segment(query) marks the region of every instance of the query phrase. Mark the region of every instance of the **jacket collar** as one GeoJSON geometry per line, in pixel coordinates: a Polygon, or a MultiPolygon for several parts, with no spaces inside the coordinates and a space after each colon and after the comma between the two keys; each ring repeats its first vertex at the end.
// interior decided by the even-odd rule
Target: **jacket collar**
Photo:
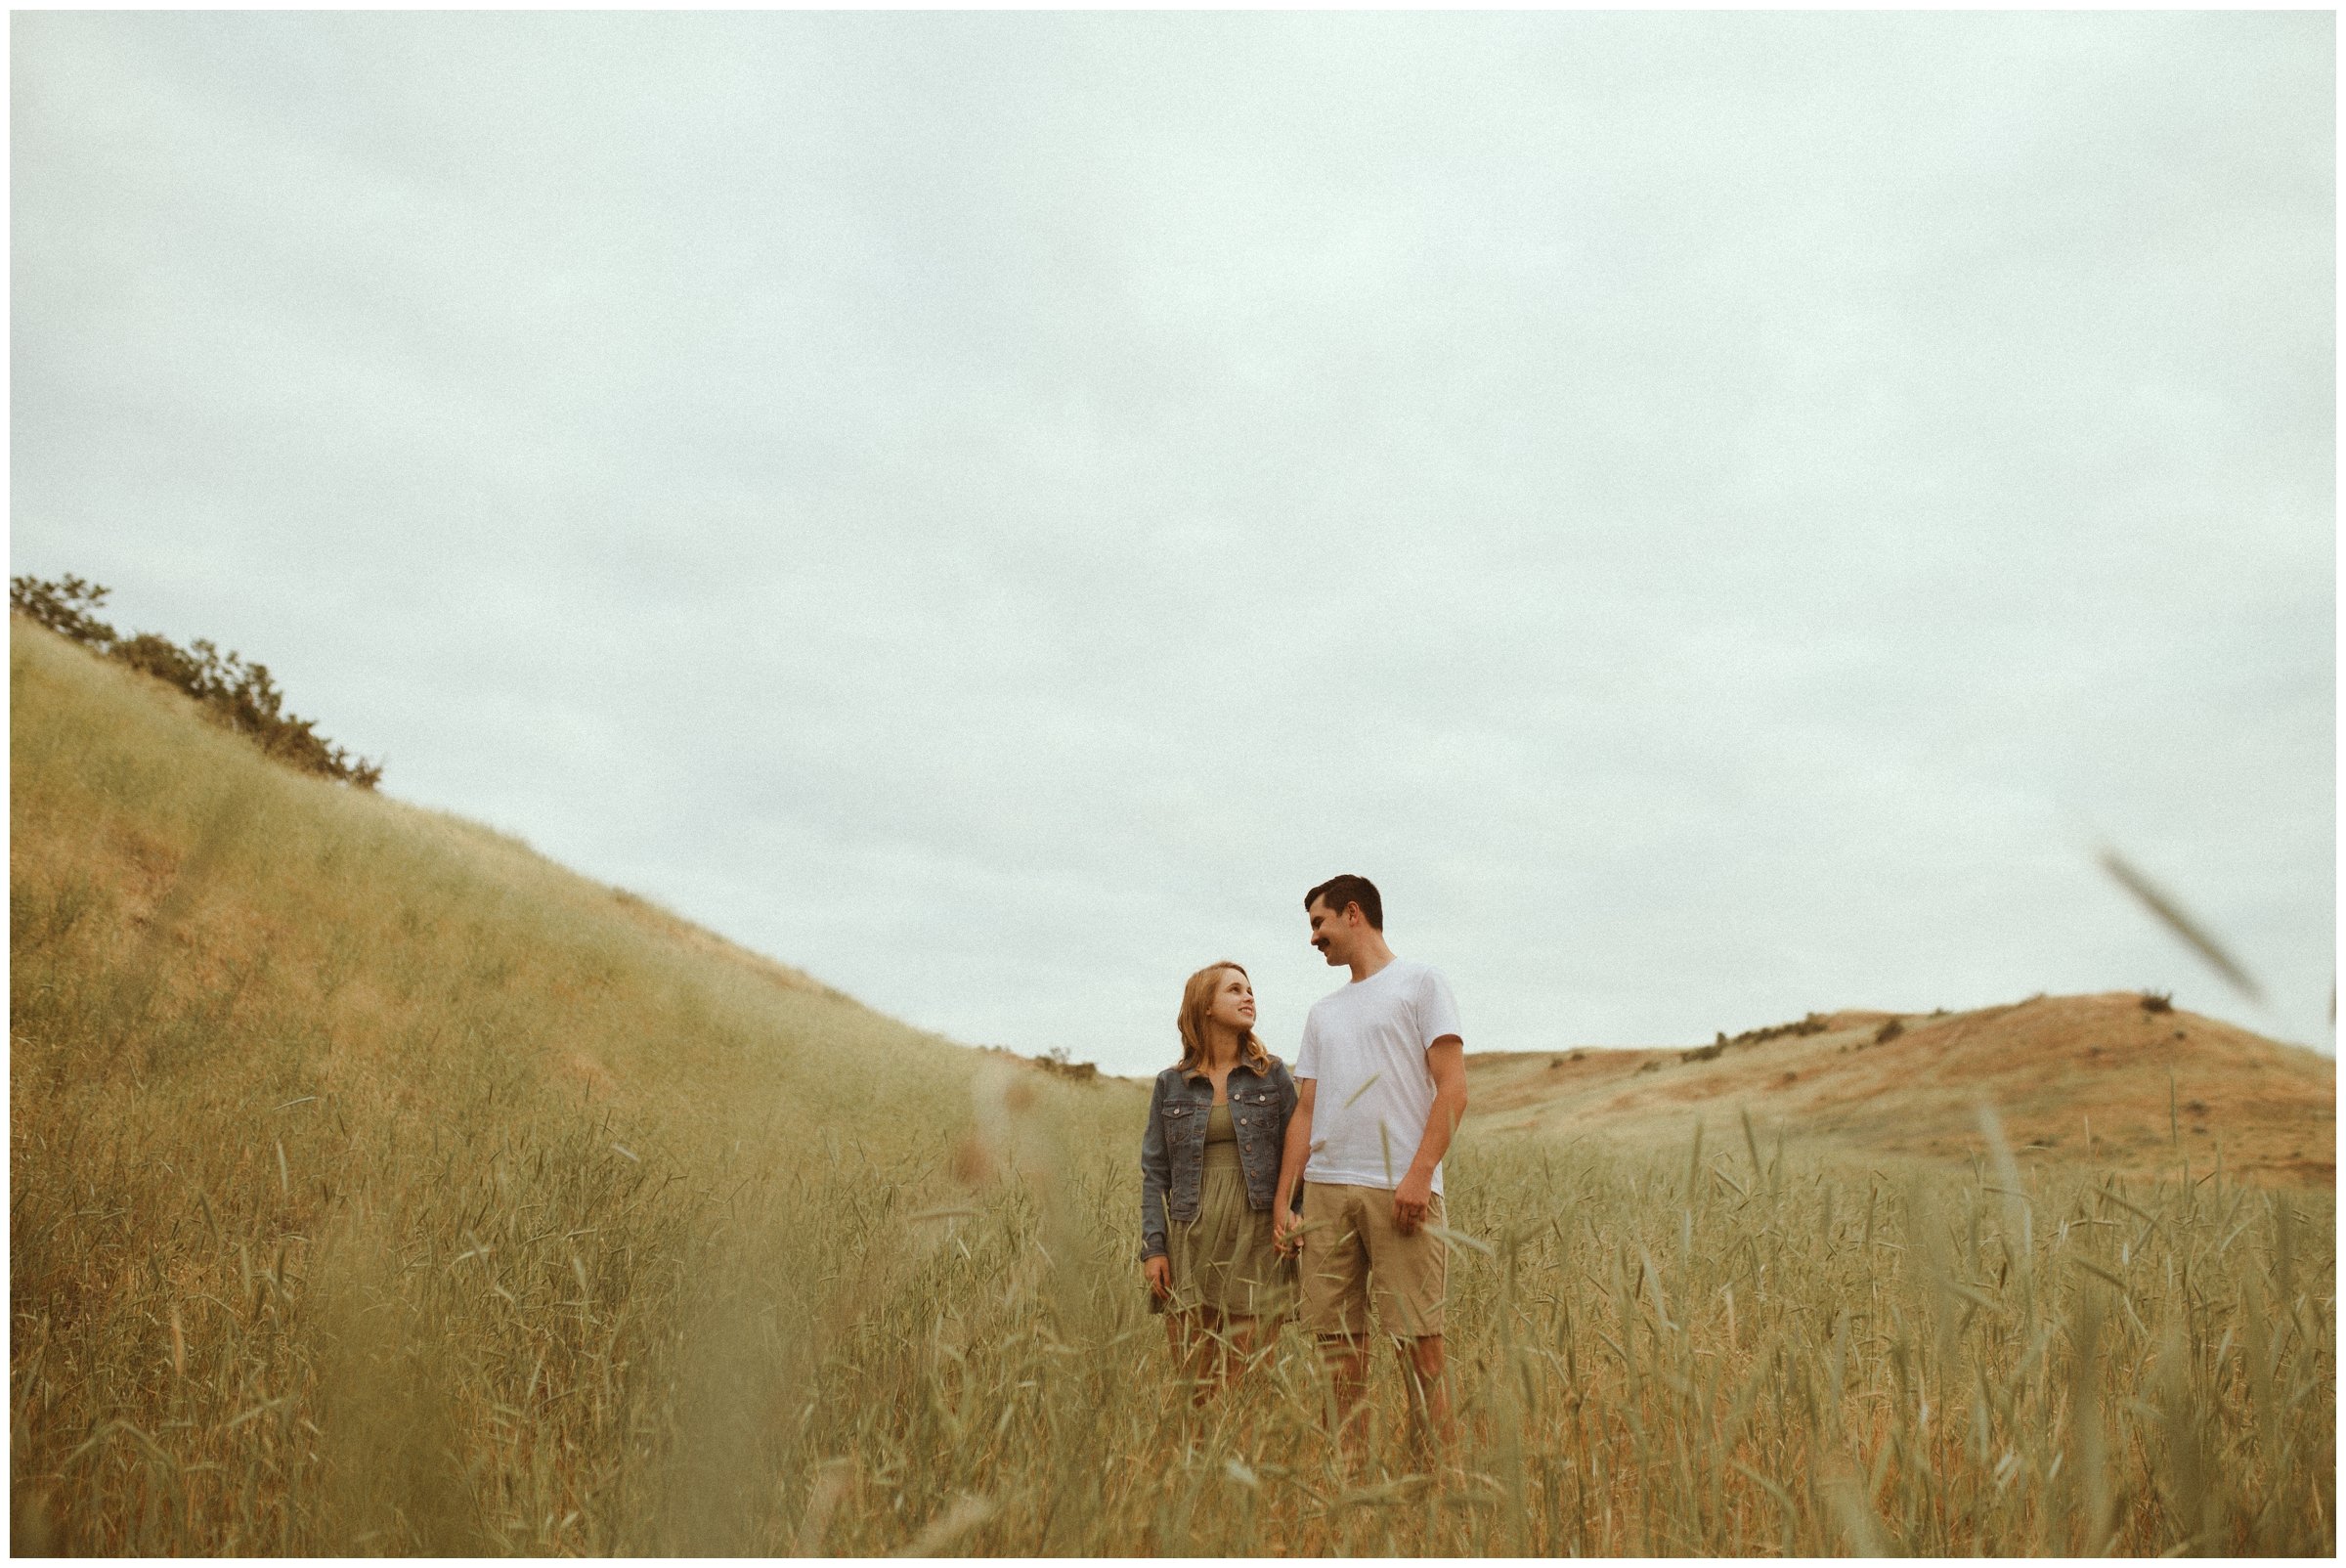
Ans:
{"type": "MultiPolygon", "coordinates": [[[[1242,1068],[1259,1076],[1264,1076],[1268,1074],[1269,1062],[1267,1057],[1260,1067],[1241,1054],[1233,1069],[1242,1068]]],[[[1185,1079],[1192,1082],[1207,1080],[1208,1074],[1203,1067],[1194,1067],[1183,1069],[1185,1079]]]]}

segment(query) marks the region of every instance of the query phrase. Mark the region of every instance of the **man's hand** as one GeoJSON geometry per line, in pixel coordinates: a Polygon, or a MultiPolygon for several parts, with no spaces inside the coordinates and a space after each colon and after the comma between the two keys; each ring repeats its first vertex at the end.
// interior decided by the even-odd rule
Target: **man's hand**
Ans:
{"type": "Polygon", "coordinates": [[[1168,1298],[1171,1292],[1169,1259],[1164,1255],[1160,1254],[1144,1259],[1143,1264],[1144,1277],[1155,1298],[1162,1300],[1168,1298]]]}
{"type": "Polygon", "coordinates": [[[1393,1195],[1396,1231],[1405,1236],[1415,1234],[1425,1220],[1432,1194],[1432,1177],[1445,1155],[1467,1106],[1462,1040],[1453,1033],[1438,1037],[1426,1050],[1425,1062],[1436,1092],[1421,1142],[1405,1177],[1393,1195]]]}
{"type": "Polygon", "coordinates": [[[1430,1172],[1420,1172],[1412,1167],[1394,1192],[1394,1218],[1397,1231],[1404,1236],[1414,1235],[1425,1220],[1432,1194],[1430,1172]]]}
{"type": "Polygon", "coordinates": [[[1290,1209],[1282,1205],[1276,1208],[1273,1227],[1275,1250],[1282,1255],[1296,1253],[1300,1247],[1301,1218],[1290,1209]]]}

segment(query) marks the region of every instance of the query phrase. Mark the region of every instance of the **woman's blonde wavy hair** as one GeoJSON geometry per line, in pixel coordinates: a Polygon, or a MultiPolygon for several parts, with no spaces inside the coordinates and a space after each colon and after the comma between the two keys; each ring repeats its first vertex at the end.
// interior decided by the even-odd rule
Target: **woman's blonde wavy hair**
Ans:
{"type": "MultiPolygon", "coordinates": [[[[1242,966],[1231,961],[1220,961],[1195,972],[1186,982],[1177,1023],[1184,1049],[1177,1067],[1184,1071],[1203,1067],[1207,1060],[1207,1015],[1219,984],[1218,976],[1225,971],[1235,971],[1250,980],[1242,966]]],[[[1250,1027],[1239,1038],[1240,1059],[1260,1068],[1273,1059],[1250,1027]]]]}

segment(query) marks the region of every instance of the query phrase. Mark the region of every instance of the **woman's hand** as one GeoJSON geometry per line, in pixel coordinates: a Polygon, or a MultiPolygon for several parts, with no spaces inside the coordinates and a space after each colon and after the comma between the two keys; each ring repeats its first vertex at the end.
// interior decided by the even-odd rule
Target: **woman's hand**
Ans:
{"type": "Polygon", "coordinates": [[[1143,1264],[1144,1277],[1156,1299],[1166,1299],[1171,1293],[1169,1259],[1164,1255],[1160,1254],[1144,1259],[1143,1264]]]}

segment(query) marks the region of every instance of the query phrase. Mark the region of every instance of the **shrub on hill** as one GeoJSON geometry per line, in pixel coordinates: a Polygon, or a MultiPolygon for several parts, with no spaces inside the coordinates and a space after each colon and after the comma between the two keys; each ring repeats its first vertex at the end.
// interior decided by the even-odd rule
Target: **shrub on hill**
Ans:
{"type": "Polygon", "coordinates": [[[199,638],[185,649],[157,633],[142,632],[125,638],[96,614],[111,590],[69,574],[53,582],[22,576],[11,577],[11,607],[64,636],[158,678],[190,695],[229,727],[255,740],[267,754],[301,769],[371,790],[381,781],[382,764],[352,756],[317,733],[314,722],[283,710],[282,694],[266,667],[199,638]]]}
{"type": "Polygon", "coordinates": [[[1048,1049],[1041,1057],[1034,1059],[1037,1066],[1050,1072],[1075,1081],[1092,1082],[1100,1080],[1100,1070],[1095,1063],[1074,1061],[1069,1051],[1064,1045],[1048,1049]]]}

